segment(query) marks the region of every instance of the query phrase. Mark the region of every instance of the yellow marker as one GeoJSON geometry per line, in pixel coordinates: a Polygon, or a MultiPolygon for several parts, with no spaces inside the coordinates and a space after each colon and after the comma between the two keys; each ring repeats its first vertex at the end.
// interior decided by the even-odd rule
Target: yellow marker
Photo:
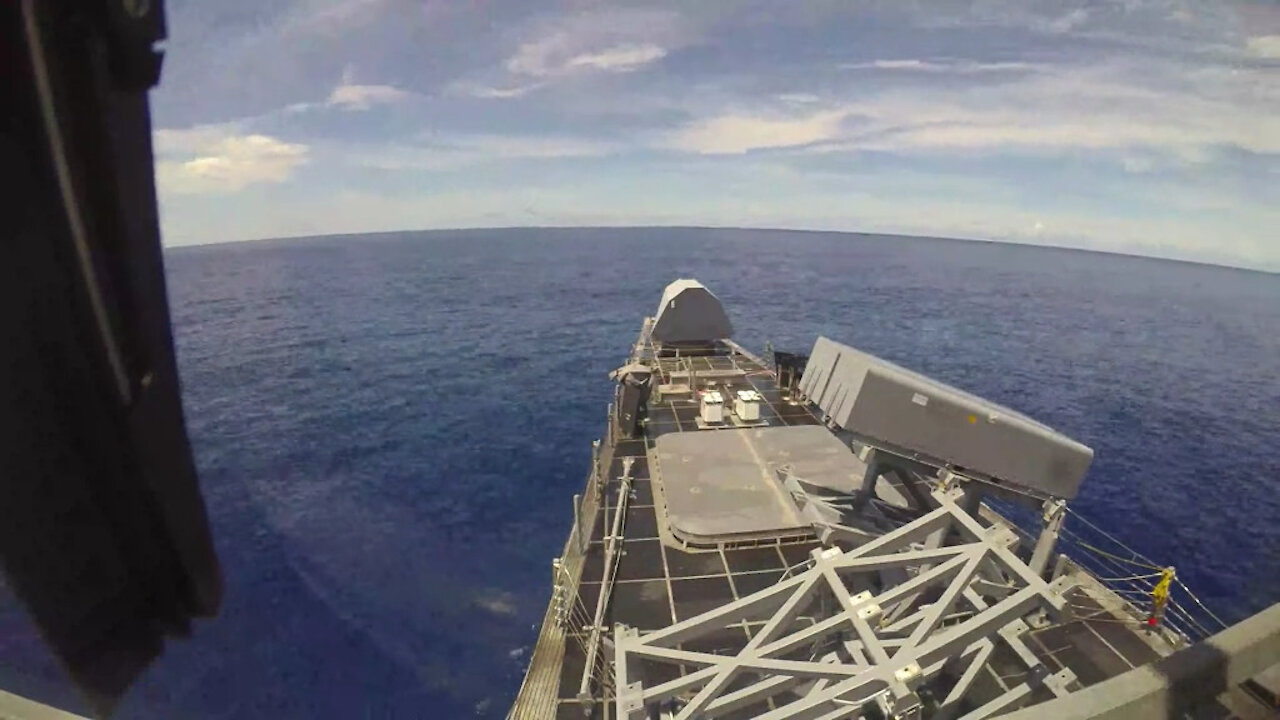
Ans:
{"type": "Polygon", "coordinates": [[[977,420],[977,416],[972,414],[970,414],[967,418],[969,423],[972,424],[976,424],[977,420]]]}
{"type": "Polygon", "coordinates": [[[1163,606],[1168,597],[1171,582],[1174,577],[1174,572],[1172,568],[1167,568],[1162,571],[1161,578],[1151,592],[1153,599],[1158,606],[1163,606]]]}
{"type": "Polygon", "coordinates": [[[1160,579],[1151,592],[1153,603],[1152,611],[1147,621],[1148,625],[1156,626],[1163,617],[1170,590],[1171,583],[1175,576],[1175,571],[1173,567],[1163,569],[1160,579]]]}

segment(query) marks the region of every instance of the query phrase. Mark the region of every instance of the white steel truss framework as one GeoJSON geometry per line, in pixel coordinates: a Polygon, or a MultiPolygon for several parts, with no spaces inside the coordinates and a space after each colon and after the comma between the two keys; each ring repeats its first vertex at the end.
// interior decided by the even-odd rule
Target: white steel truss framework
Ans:
{"type": "Polygon", "coordinates": [[[1059,697],[1074,687],[1075,675],[1067,668],[1055,674],[1023,642],[1031,622],[1060,620],[1067,611],[1064,597],[1069,578],[1046,582],[1012,551],[1018,540],[1006,527],[983,525],[957,505],[958,492],[937,490],[932,493],[937,508],[914,521],[849,551],[834,547],[813,550],[809,568],[761,591],[657,631],[645,633],[620,625],[614,630],[617,716],[630,719],[650,717],[654,712],[682,720],[717,717],[745,707],[761,708],[766,719],[859,717],[878,705],[880,715],[896,718],[982,718],[1018,707],[1041,685],[1059,697]],[[983,669],[1002,644],[1025,668],[1018,682],[981,704],[966,699],[983,669]],[[745,646],[728,655],[683,649],[731,628],[747,628],[745,646]],[[684,666],[689,672],[666,682],[647,683],[644,676],[653,663],[684,666]]]}

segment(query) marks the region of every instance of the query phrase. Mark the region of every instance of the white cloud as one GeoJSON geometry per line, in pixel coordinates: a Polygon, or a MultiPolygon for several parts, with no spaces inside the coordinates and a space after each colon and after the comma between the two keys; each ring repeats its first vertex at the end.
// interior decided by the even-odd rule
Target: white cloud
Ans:
{"type": "Polygon", "coordinates": [[[501,88],[478,85],[455,85],[454,89],[470,96],[485,99],[509,99],[521,97],[542,87],[544,83],[536,82],[523,85],[501,88]]]}
{"type": "Polygon", "coordinates": [[[687,41],[687,24],[671,11],[627,9],[599,9],[556,18],[552,22],[543,22],[528,30],[527,38],[505,62],[505,70],[515,75],[538,78],[548,78],[589,71],[614,72],[631,72],[662,59],[673,48],[687,41]]]}
{"type": "Polygon", "coordinates": [[[331,93],[326,101],[326,105],[352,111],[365,111],[376,105],[397,103],[409,98],[412,94],[389,85],[372,85],[340,84],[331,93]]]}
{"type": "Polygon", "coordinates": [[[915,70],[938,67],[933,64],[928,64],[921,60],[917,59],[903,59],[899,60],[878,60],[868,63],[863,63],[841,66],[847,69],[860,69],[864,68],[887,69],[906,69],[915,70]]]}
{"type": "Polygon", "coordinates": [[[505,68],[512,73],[537,77],[549,75],[562,68],[563,60],[553,60],[554,56],[563,53],[561,46],[567,43],[563,34],[556,34],[551,36],[522,44],[506,62],[505,68]]]}
{"type": "MultiPolygon", "coordinates": [[[[1043,34],[1059,35],[1079,32],[1093,20],[1099,20],[1085,7],[1077,7],[1064,12],[1062,0],[984,0],[980,2],[946,3],[903,3],[904,9],[912,15],[913,23],[922,27],[939,28],[1011,28],[1043,34]]],[[[1116,4],[1124,7],[1105,7],[1108,3],[1104,0],[1099,3],[1104,8],[1097,14],[1113,24],[1136,23],[1140,29],[1149,18],[1142,13],[1153,5],[1142,0],[1120,0],[1116,4]]]]}
{"type": "Polygon", "coordinates": [[[234,125],[196,127],[184,130],[161,129],[153,133],[157,155],[156,171],[158,188],[162,193],[193,194],[236,192],[254,184],[283,182],[289,180],[295,169],[309,161],[309,148],[306,144],[289,143],[267,135],[238,133],[234,125]]]}
{"type": "Polygon", "coordinates": [[[1280,59],[1280,35],[1264,35],[1247,38],[1246,47],[1247,52],[1252,56],[1267,59],[1280,59]]]}
{"type": "MultiPolygon", "coordinates": [[[[412,93],[384,84],[360,84],[355,82],[355,67],[349,63],[344,69],[339,83],[331,92],[325,102],[326,106],[351,111],[366,111],[377,105],[399,103],[412,97],[412,93]]],[[[365,3],[369,0],[358,0],[365,3]]]]}
{"type": "Polygon", "coordinates": [[[521,46],[507,62],[506,67],[512,73],[534,77],[544,77],[560,75],[583,69],[590,69],[612,72],[631,72],[662,58],[667,54],[666,50],[654,44],[624,44],[576,53],[567,50],[573,43],[571,37],[561,34],[556,34],[521,46]]]}
{"type": "Polygon", "coordinates": [[[666,56],[667,50],[652,44],[622,45],[596,52],[578,55],[569,59],[566,64],[567,67],[587,67],[614,72],[630,72],[666,56]]]}
{"type": "MultiPolygon", "coordinates": [[[[1076,150],[1117,150],[1132,158],[1145,153],[1143,160],[1127,160],[1132,171],[1154,162],[1149,153],[1158,153],[1188,165],[1210,162],[1226,147],[1257,154],[1280,154],[1280,92],[1266,81],[1266,71],[1203,69],[1193,73],[1178,65],[1161,69],[1122,59],[1082,67],[1045,68],[1031,73],[1014,74],[994,84],[953,83],[945,86],[899,83],[845,102],[795,114],[800,108],[783,100],[784,114],[714,112],[661,139],[659,146],[706,154],[740,153],[755,149],[805,146],[805,152],[868,150],[909,153],[967,152],[1059,154],[1076,150]]],[[[921,69],[924,61],[896,61],[894,67],[921,69]]]]}
{"type": "Polygon", "coordinates": [[[1162,78],[1159,70],[1120,63],[1103,64],[1036,75],[993,87],[938,89],[930,96],[900,94],[883,96],[854,107],[853,111],[876,119],[880,135],[864,137],[867,142],[907,148],[997,148],[1004,145],[1025,149],[1106,148],[1149,148],[1179,155],[1188,160],[1201,160],[1214,147],[1233,147],[1251,153],[1280,153],[1280,118],[1268,111],[1260,87],[1252,87],[1256,78],[1240,73],[1225,75],[1210,73],[1162,78]]]}
{"type": "Polygon", "coordinates": [[[386,170],[412,170],[445,171],[493,162],[523,160],[541,160],[598,157],[619,152],[625,148],[613,143],[568,137],[548,136],[513,136],[473,134],[452,136],[445,138],[425,137],[421,144],[404,143],[393,145],[349,149],[348,156],[354,164],[386,170]]]}
{"type": "Polygon", "coordinates": [[[663,138],[661,145],[675,149],[703,154],[739,154],[758,149],[794,147],[835,139],[841,136],[841,125],[848,113],[842,111],[823,111],[796,118],[775,118],[736,114],[726,114],[695,122],[663,138]]]}
{"type": "Polygon", "coordinates": [[[849,63],[841,64],[839,68],[849,70],[891,70],[936,73],[953,73],[968,74],[1010,72],[1025,72],[1040,69],[1040,66],[1025,62],[981,62],[970,60],[937,59],[931,60],[910,58],[906,59],[879,59],[869,62],[849,63]]]}
{"type": "Polygon", "coordinates": [[[674,12],[667,10],[597,7],[573,13],[543,15],[518,31],[519,42],[501,66],[464,74],[446,88],[451,94],[484,99],[509,99],[520,98],[549,86],[587,77],[635,72],[660,61],[674,49],[689,43],[691,27],[674,12]]]}

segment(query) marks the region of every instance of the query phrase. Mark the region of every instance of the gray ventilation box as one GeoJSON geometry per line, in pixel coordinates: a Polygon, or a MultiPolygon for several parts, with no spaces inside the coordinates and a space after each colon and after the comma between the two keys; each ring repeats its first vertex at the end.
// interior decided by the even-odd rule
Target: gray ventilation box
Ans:
{"type": "Polygon", "coordinates": [[[733,336],[733,328],[718,298],[699,282],[692,279],[678,279],[665,288],[650,336],[653,341],[661,343],[707,343],[733,336]]]}
{"type": "Polygon", "coordinates": [[[1054,497],[1069,499],[1075,497],[1093,458],[1092,449],[1019,413],[821,336],[816,342],[799,385],[802,393],[842,428],[888,448],[908,451],[929,462],[953,465],[1054,497]]]}

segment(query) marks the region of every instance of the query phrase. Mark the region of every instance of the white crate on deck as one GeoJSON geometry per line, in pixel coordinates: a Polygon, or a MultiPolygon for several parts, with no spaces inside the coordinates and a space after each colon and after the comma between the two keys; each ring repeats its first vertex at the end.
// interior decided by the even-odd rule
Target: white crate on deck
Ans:
{"type": "Polygon", "coordinates": [[[759,420],[760,414],[760,404],[762,397],[755,389],[738,390],[734,402],[734,413],[739,419],[749,422],[759,420]]]}
{"type": "Polygon", "coordinates": [[[724,422],[724,397],[720,391],[713,390],[702,392],[700,400],[700,418],[704,423],[715,424],[724,422]]]}

